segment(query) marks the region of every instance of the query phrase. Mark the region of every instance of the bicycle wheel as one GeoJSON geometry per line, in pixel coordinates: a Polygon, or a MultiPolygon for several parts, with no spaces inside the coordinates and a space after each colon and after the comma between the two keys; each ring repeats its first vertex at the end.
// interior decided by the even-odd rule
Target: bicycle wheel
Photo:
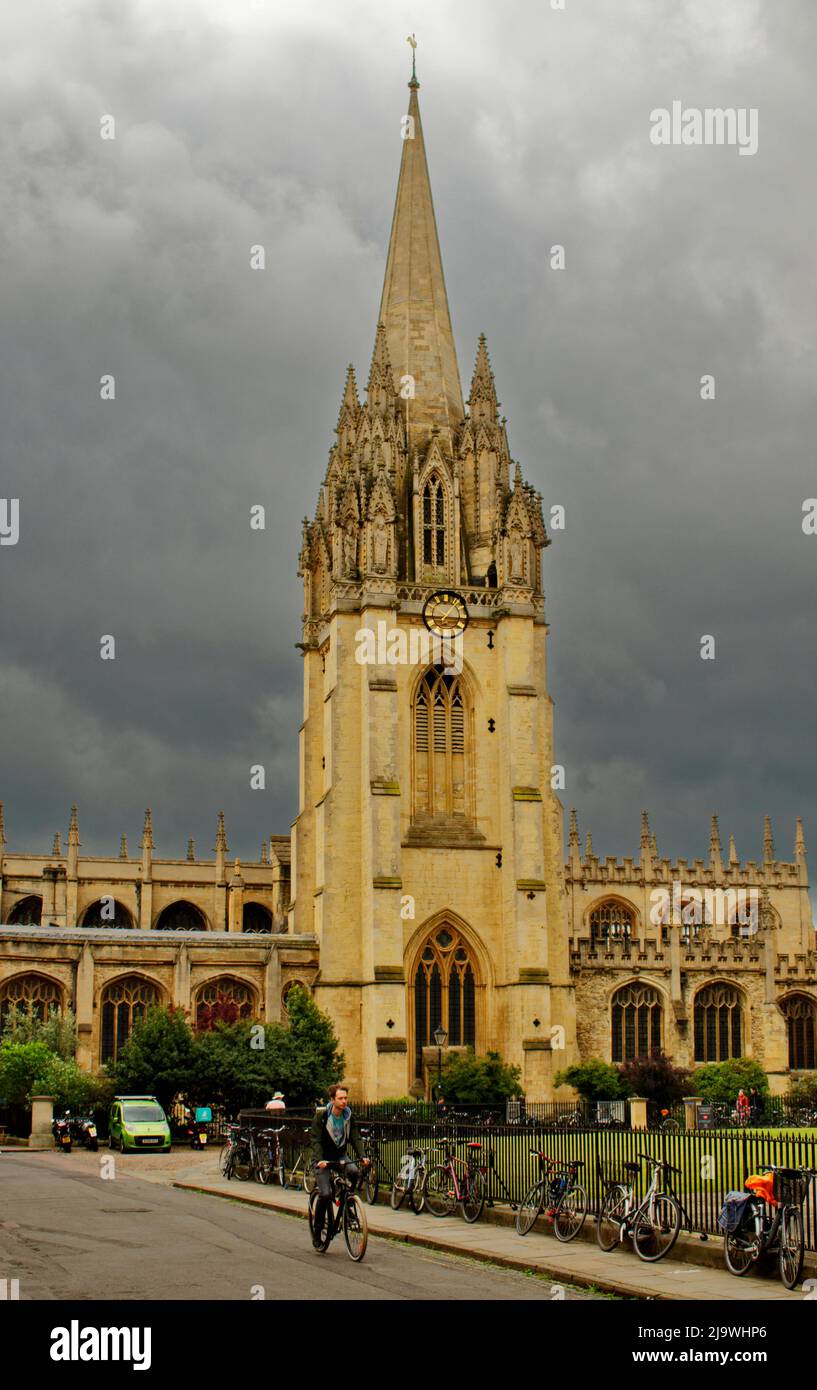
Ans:
{"type": "Polygon", "coordinates": [[[226,1143],[220,1148],[218,1164],[220,1174],[228,1179],[231,1177],[232,1159],[232,1144],[226,1143]]]}
{"type": "Polygon", "coordinates": [[[470,1223],[475,1223],[482,1213],[486,1198],[486,1185],[485,1176],[481,1170],[477,1169],[469,1172],[466,1179],[466,1185],[461,1204],[464,1219],[470,1223]]]}
{"type": "Polygon", "coordinates": [[[666,1193],[660,1193],[654,1197],[652,1217],[648,1208],[641,1209],[635,1219],[633,1231],[634,1248],[641,1259],[650,1262],[655,1262],[666,1256],[673,1247],[681,1228],[681,1217],[680,1206],[674,1197],[666,1193]]]}
{"type": "Polygon", "coordinates": [[[779,1258],[781,1278],[785,1288],[794,1289],[801,1277],[804,1255],[804,1237],[802,1211],[798,1207],[786,1206],[781,1213],[779,1244],[779,1258]]]}
{"type": "Polygon", "coordinates": [[[426,1188],[426,1206],[431,1214],[441,1218],[451,1214],[454,1210],[456,1205],[456,1199],[453,1188],[453,1180],[449,1169],[442,1164],[429,1170],[426,1188]]]}
{"type": "Polygon", "coordinates": [[[418,1167],[415,1171],[415,1176],[410,1188],[409,1196],[411,1209],[416,1214],[421,1214],[426,1204],[426,1194],[427,1172],[424,1167],[418,1167]]]}
{"type": "Polygon", "coordinates": [[[675,1119],[665,1119],[660,1127],[661,1131],[665,1133],[676,1133],[680,1132],[680,1124],[675,1119]]]}
{"type": "Polygon", "coordinates": [[[311,1165],[304,1170],[303,1189],[310,1196],[316,1190],[317,1180],[315,1173],[311,1165]]]}
{"type": "Polygon", "coordinates": [[[539,1181],[530,1188],[519,1207],[516,1219],[516,1231],[521,1236],[526,1235],[532,1228],[543,1207],[545,1187],[544,1182],[539,1181]]]}
{"type": "Polygon", "coordinates": [[[393,1210],[399,1210],[402,1206],[408,1194],[411,1181],[405,1172],[401,1170],[397,1175],[392,1185],[390,1193],[390,1202],[393,1210]]]}
{"type": "Polygon", "coordinates": [[[587,1195],[583,1187],[576,1185],[565,1194],[557,1209],[554,1219],[554,1233],[559,1241],[566,1243],[574,1239],[579,1233],[583,1227],[587,1212],[587,1195]]]}
{"type": "Polygon", "coordinates": [[[252,1178],[254,1171],[254,1165],[252,1155],[248,1147],[237,1147],[235,1152],[232,1171],[234,1176],[241,1181],[248,1181],[252,1178]]]}
{"type": "Polygon", "coordinates": [[[724,1245],[724,1256],[727,1269],[734,1275],[740,1277],[746,1274],[757,1258],[755,1244],[747,1242],[746,1237],[737,1232],[725,1234],[724,1245]]]}
{"type": "Polygon", "coordinates": [[[266,1185],[272,1181],[273,1173],[270,1154],[266,1149],[259,1152],[258,1163],[254,1175],[258,1182],[266,1185]]]}
{"type": "Polygon", "coordinates": [[[315,1188],[309,1196],[308,1211],[308,1221],[310,1233],[314,1246],[321,1253],[325,1253],[331,1242],[332,1234],[331,1222],[332,1216],[331,1203],[325,1203],[321,1213],[321,1220],[318,1245],[315,1245],[315,1213],[319,1194],[315,1188]]]}
{"type": "Polygon", "coordinates": [[[286,1185],[286,1172],[285,1168],[283,1150],[279,1148],[276,1157],[273,1172],[277,1175],[279,1184],[283,1190],[286,1185]]]}
{"type": "Polygon", "coordinates": [[[629,1194],[627,1188],[622,1185],[612,1185],[604,1196],[597,1222],[597,1241],[601,1249],[606,1252],[613,1250],[620,1242],[622,1227],[626,1219],[629,1194]]]}
{"type": "Polygon", "coordinates": [[[344,1207],[343,1220],[343,1229],[344,1239],[349,1256],[355,1262],[361,1261],[366,1251],[368,1236],[368,1226],[364,1205],[356,1195],[352,1194],[347,1197],[344,1207]]]}
{"type": "Polygon", "coordinates": [[[365,1171],[363,1186],[367,1202],[371,1205],[376,1204],[378,1195],[379,1177],[376,1163],[373,1161],[365,1171]]]}

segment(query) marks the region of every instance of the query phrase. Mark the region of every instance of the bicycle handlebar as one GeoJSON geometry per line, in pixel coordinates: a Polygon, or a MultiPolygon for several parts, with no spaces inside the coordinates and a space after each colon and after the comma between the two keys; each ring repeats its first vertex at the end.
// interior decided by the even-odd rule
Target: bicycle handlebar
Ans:
{"type": "Polygon", "coordinates": [[[660,1167],[679,1175],[681,1174],[681,1170],[676,1167],[665,1160],[660,1160],[651,1155],[638,1152],[637,1157],[657,1167],[660,1167]]]}

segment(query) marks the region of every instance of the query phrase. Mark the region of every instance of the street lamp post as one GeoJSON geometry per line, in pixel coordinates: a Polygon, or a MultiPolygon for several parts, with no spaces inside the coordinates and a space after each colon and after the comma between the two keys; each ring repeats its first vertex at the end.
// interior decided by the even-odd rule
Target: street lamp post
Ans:
{"type": "Polygon", "coordinates": [[[447,1041],[447,1032],[440,1023],[434,1031],[433,1036],[435,1044],[438,1048],[438,1102],[441,1092],[441,1081],[442,1067],[441,1063],[442,1055],[442,1050],[447,1041]]]}

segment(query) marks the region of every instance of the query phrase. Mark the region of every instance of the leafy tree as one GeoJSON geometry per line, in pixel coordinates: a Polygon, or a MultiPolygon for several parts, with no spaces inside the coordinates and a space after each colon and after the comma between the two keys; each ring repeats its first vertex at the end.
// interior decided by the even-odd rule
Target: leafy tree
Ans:
{"type": "Polygon", "coordinates": [[[671,1059],[662,1054],[652,1056],[636,1057],[618,1068],[622,1084],[626,1087],[626,1094],[648,1099],[668,1108],[679,1103],[688,1091],[689,1069],[675,1067],[671,1059]]]}
{"type": "Polygon", "coordinates": [[[63,1013],[53,1006],[46,1021],[41,1021],[39,1017],[16,1005],[6,1015],[1,1038],[19,1043],[43,1041],[50,1050],[65,1059],[74,1058],[76,1051],[76,1019],[70,1008],[63,1013]]]}
{"type": "MultiPolygon", "coordinates": [[[[42,1041],[20,1042],[8,1041],[5,1037],[0,1046],[0,1094],[8,1105],[30,1105],[30,1095],[40,1093],[40,1078],[43,1078],[43,1088],[55,1055],[42,1041]]],[[[50,1094],[46,1089],[41,1093],[50,1094]]]]}
{"type": "Polygon", "coordinates": [[[441,1088],[447,1103],[474,1104],[493,1104],[523,1093],[520,1082],[521,1072],[519,1066],[505,1064],[497,1051],[490,1051],[484,1056],[478,1056],[470,1049],[466,1054],[450,1054],[443,1065],[441,1088]]]}
{"type": "Polygon", "coordinates": [[[191,1103],[221,1103],[232,1117],[242,1108],[255,1106],[266,1102],[277,1087],[273,1079],[274,1062],[269,1044],[271,1034],[277,1030],[268,1029],[260,1034],[250,1021],[242,1020],[232,1024],[217,1022],[213,1028],[196,1036],[191,1070],[186,1085],[180,1088],[191,1103]],[[266,1045],[260,1049],[256,1044],[261,1037],[266,1045]]]}
{"type": "Polygon", "coordinates": [[[556,1087],[567,1085],[573,1087],[583,1100],[591,1101],[620,1099],[630,1094],[616,1067],[599,1059],[589,1059],[558,1072],[555,1078],[556,1087]]]}
{"type": "Polygon", "coordinates": [[[344,1057],[338,1050],[338,1040],[331,1019],[318,1008],[309,992],[295,985],[287,994],[288,1026],[268,1030],[267,1045],[271,1052],[270,1061],[274,1071],[274,1087],[283,1091],[289,1104],[295,1105],[312,1103],[317,1097],[324,1095],[332,1083],[343,1079],[344,1057]]]}
{"type": "Polygon", "coordinates": [[[748,1094],[750,1086],[755,1087],[764,1099],[769,1093],[768,1079],[761,1065],[750,1058],[740,1057],[717,1063],[708,1063],[694,1070],[687,1088],[687,1093],[699,1096],[706,1102],[733,1105],[741,1088],[748,1094]]]}
{"type": "Polygon", "coordinates": [[[194,1064],[194,1037],[183,1010],[175,1007],[151,1006],[143,1018],[136,1021],[127,1043],[114,1063],[110,1064],[109,1071],[118,1092],[154,1094],[166,1110],[177,1093],[185,1094],[194,1064]]]}
{"type": "Polygon", "coordinates": [[[813,1072],[804,1076],[791,1080],[788,1095],[789,1101],[795,1106],[801,1106],[809,1108],[817,1106],[817,1073],[813,1072]]]}

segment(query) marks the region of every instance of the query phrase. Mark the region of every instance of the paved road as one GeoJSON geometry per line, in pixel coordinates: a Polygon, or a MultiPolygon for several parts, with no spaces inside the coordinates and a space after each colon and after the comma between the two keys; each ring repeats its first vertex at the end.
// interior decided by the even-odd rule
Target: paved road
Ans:
{"type": "MultiPolygon", "coordinates": [[[[356,1267],[348,1258],[341,1239],[322,1257],[312,1252],[303,1220],[173,1188],[165,1184],[181,1167],[189,1171],[195,1155],[183,1150],[164,1159],[159,1155],[111,1156],[103,1149],[98,1153],[0,1154],[0,1278],[19,1279],[19,1299],[209,1299],[246,1300],[256,1297],[313,1300],[552,1300],[555,1291],[549,1282],[435,1253],[409,1249],[372,1237],[364,1262],[356,1267]],[[115,1178],[104,1179],[99,1175],[114,1156],[115,1178]]],[[[568,1288],[567,1299],[590,1299],[592,1294],[568,1288]]]]}

